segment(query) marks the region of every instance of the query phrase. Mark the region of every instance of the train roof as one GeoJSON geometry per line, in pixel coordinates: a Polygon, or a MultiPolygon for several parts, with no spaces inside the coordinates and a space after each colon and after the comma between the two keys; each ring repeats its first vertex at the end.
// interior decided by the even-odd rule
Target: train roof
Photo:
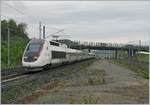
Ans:
{"type": "Polygon", "coordinates": [[[33,40],[32,38],[30,42],[39,43],[43,43],[45,41],[53,42],[59,44],[59,47],[66,48],[66,52],[75,53],[83,53],[83,51],[75,49],[67,48],[69,47],[65,44],[63,44],[59,42],[53,40],[41,39],[33,38],[33,40]]]}
{"type": "Polygon", "coordinates": [[[30,42],[35,43],[43,43],[44,41],[44,39],[40,39],[34,38],[30,40],[30,42]]]}

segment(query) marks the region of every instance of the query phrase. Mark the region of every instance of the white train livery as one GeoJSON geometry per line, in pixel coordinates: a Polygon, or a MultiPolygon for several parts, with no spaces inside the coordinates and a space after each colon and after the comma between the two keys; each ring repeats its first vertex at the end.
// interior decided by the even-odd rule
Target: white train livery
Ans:
{"type": "Polygon", "coordinates": [[[93,55],[89,53],[86,53],[82,51],[73,49],[67,47],[67,45],[59,43],[55,41],[51,41],[42,39],[36,39],[34,38],[28,43],[25,49],[22,59],[22,63],[23,67],[32,69],[33,68],[46,68],[46,69],[50,67],[51,66],[55,65],[59,65],[67,63],[76,62],[74,61],[79,61],[87,59],[93,58],[93,55]]]}

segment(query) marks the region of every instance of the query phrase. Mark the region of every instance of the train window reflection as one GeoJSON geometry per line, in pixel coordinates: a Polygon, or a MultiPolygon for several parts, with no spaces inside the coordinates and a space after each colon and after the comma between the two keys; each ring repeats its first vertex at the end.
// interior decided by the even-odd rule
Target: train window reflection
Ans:
{"type": "Polygon", "coordinates": [[[31,44],[30,44],[27,50],[29,52],[38,52],[41,46],[40,44],[33,43],[31,44]]]}

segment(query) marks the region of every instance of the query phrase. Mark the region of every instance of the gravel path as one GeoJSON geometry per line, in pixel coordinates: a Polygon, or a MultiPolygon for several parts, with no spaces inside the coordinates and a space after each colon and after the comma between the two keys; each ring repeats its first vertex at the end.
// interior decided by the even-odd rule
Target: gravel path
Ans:
{"type": "Polygon", "coordinates": [[[1,94],[2,99],[2,103],[17,103],[24,104],[22,103],[45,104],[43,103],[50,104],[68,104],[75,103],[79,104],[83,103],[90,104],[103,104],[107,103],[112,104],[121,104],[119,103],[128,104],[148,104],[149,102],[148,85],[148,80],[141,77],[132,71],[111,63],[105,60],[88,60],[90,61],[86,61],[69,65],[54,69],[52,71],[50,70],[43,72],[36,73],[20,79],[14,81],[8,82],[2,84],[2,96],[1,94]]]}
{"type": "Polygon", "coordinates": [[[75,75],[72,76],[72,78],[68,78],[64,84],[55,88],[54,91],[46,90],[46,94],[42,96],[31,102],[32,103],[42,103],[49,103],[47,104],[54,103],[52,104],[57,103],[57,104],[62,103],[93,103],[106,104],[104,103],[115,104],[119,104],[121,103],[126,104],[130,103],[131,104],[143,104],[143,103],[147,104],[149,103],[148,84],[148,80],[141,77],[132,71],[119,66],[114,64],[112,64],[107,61],[103,60],[104,61],[97,60],[97,61],[92,64],[93,65],[88,66],[84,72],[79,72],[75,75]],[[91,84],[86,84],[85,81],[86,81],[88,77],[87,76],[89,75],[83,75],[86,73],[90,71],[94,71],[95,70],[104,71],[105,77],[104,75],[105,83],[103,84],[95,84],[97,85],[91,84]]]}

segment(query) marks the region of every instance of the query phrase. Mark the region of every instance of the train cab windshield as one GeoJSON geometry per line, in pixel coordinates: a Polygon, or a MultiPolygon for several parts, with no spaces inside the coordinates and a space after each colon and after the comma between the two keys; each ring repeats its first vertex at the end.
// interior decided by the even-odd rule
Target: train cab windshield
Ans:
{"type": "Polygon", "coordinates": [[[27,52],[38,52],[40,50],[41,44],[37,43],[34,43],[30,44],[27,50],[27,52]]]}
{"type": "Polygon", "coordinates": [[[31,42],[28,46],[25,53],[24,57],[24,61],[28,62],[32,62],[36,60],[37,60],[40,55],[41,49],[42,51],[43,43],[36,42],[35,44],[35,42],[31,42]]]}

